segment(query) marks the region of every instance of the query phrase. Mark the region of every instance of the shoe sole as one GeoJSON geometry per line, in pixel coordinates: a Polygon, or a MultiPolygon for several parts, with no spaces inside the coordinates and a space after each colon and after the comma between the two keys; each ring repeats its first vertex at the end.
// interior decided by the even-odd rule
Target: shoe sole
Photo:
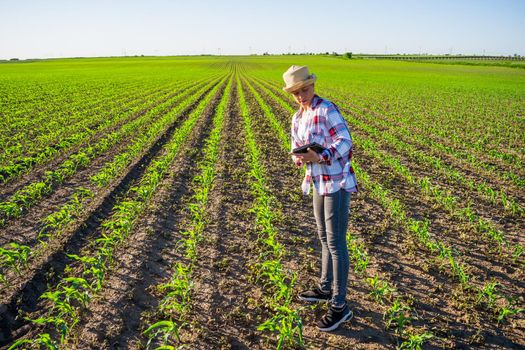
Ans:
{"type": "Polygon", "coordinates": [[[347,315],[342,318],[342,319],[332,326],[327,328],[322,328],[318,327],[319,330],[325,332],[329,332],[335,330],[343,323],[350,321],[353,317],[353,313],[351,310],[347,315]]]}
{"type": "Polygon", "coordinates": [[[332,299],[325,299],[311,298],[298,296],[299,300],[309,302],[328,302],[332,299]]]}

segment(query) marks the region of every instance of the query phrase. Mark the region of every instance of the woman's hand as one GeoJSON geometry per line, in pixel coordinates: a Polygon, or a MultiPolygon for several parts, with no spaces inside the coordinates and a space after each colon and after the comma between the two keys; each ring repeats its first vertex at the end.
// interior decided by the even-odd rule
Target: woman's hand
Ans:
{"type": "Polygon", "coordinates": [[[309,148],[308,148],[306,153],[289,153],[302,163],[307,162],[313,162],[318,163],[320,159],[320,156],[313,150],[309,148]]]}

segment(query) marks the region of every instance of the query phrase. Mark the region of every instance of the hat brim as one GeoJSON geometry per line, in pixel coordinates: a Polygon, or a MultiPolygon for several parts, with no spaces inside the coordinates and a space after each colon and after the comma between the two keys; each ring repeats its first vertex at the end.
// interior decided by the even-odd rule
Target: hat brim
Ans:
{"type": "Polygon", "coordinates": [[[292,92],[301,88],[305,86],[313,84],[316,80],[318,78],[314,75],[316,74],[312,74],[310,78],[307,79],[296,83],[290,86],[287,86],[282,89],[287,92],[292,92]]]}

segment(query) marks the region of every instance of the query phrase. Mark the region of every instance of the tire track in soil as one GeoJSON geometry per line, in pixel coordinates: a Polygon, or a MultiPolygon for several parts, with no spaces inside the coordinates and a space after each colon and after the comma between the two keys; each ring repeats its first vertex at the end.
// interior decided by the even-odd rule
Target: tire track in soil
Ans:
{"type": "Polygon", "coordinates": [[[223,131],[223,147],[220,152],[216,180],[210,196],[209,211],[209,220],[205,230],[205,241],[201,245],[198,262],[195,271],[195,291],[192,304],[192,316],[196,324],[192,341],[192,348],[205,349],[265,349],[265,340],[256,328],[268,316],[253,302],[261,300],[263,290],[256,284],[249,282],[251,272],[249,268],[255,260],[259,253],[256,246],[255,223],[254,214],[249,212],[255,200],[249,189],[249,167],[245,159],[245,151],[243,121],[239,113],[237,88],[235,82],[232,86],[230,103],[223,131]]]}
{"type": "MultiPolygon", "coordinates": [[[[271,128],[252,94],[246,89],[249,103],[253,116],[262,122],[254,124],[254,131],[264,153],[269,156],[262,161],[266,167],[272,194],[276,197],[283,218],[278,227],[280,233],[279,240],[290,254],[284,263],[287,268],[298,273],[296,292],[310,288],[318,283],[320,272],[321,248],[319,240],[310,196],[303,196],[300,187],[303,178],[301,173],[296,170],[289,156],[280,146],[280,142],[271,128]]],[[[302,312],[305,343],[319,348],[342,349],[377,349],[394,348],[395,337],[384,330],[382,315],[382,310],[369,300],[368,291],[354,274],[351,266],[349,275],[347,299],[350,307],[354,312],[354,318],[336,331],[330,333],[318,331],[315,325],[327,308],[319,304],[311,311],[307,308],[302,312]]],[[[272,109],[278,118],[291,124],[291,116],[276,113],[278,109],[272,105],[272,109]]],[[[362,196],[353,195],[351,202],[351,213],[353,213],[356,201],[363,202],[362,196]]],[[[383,220],[367,222],[368,229],[372,225],[376,227],[383,225],[383,220]]],[[[306,305],[297,300],[295,308],[306,305]]],[[[266,103],[271,101],[265,98],[266,103]]]]}
{"type": "Polygon", "coordinates": [[[202,156],[203,145],[211,130],[213,114],[225,87],[213,98],[190,135],[187,143],[181,148],[178,159],[170,168],[168,177],[162,182],[157,193],[144,214],[115,259],[116,264],[106,284],[112,288],[104,289],[95,302],[90,305],[86,311],[86,316],[79,329],[76,349],[106,349],[141,348],[140,342],[144,315],[156,309],[161,298],[155,296],[154,287],[171,276],[173,263],[180,257],[176,250],[180,236],[179,232],[188,215],[183,198],[190,192],[191,182],[197,170],[195,165],[202,156]]]}
{"type": "MultiPolygon", "coordinates": [[[[448,298],[433,300],[427,291],[432,290],[442,295],[446,292],[449,296],[455,293],[448,278],[438,271],[431,271],[427,272],[421,267],[417,257],[407,256],[406,239],[397,227],[392,227],[388,218],[383,214],[384,209],[371,198],[359,194],[352,197],[351,206],[351,212],[355,219],[350,221],[350,227],[355,229],[351,232],[356,232],[360,238],[372,235],[373,240],[365,239],[369,253],[372,258],[371,271],[379,271],[387,275],[398,287],[401,292],[415,297],[415,310],[426,312],[419,317],[426,323],[430,323],[438,329],[449,329],[452,323],[456,331],[450,332],[454,337],[467,335],[473,337],[478,334],[477,326],[484,324],[490,325],[494,323],[485,316],[477,323],[469,325],[461,318],[465,317],[454,306],[447,303],[448,298]],[[369,218],[376,218],[379,214],[380,218],[374,222],[369,218]],[[374,262],[373,257],[382,257],[374,262]]],[[[513,344],[513,341],[501,335],[496,327],[492,326],[482,334],[488,342],[489,338],[493,343],[513,344]]],[[[291,118],[286,116],[281,108],[268,96],[264,92],[257,90],[271,106],[272,110],[281,121],[291,122],[291,118]]],[[[269,151],[269,154],[283,154],[283,150],[269,151]]],[[[511,338],[517,341],[520,333],[515,333],[511,338]]],[[[260,139],[270,140],[271,134],[265,135],[260,139]]],[[[280,142],[274,138],[269,144],[275,145],[280,142]]],[[[281,161],[274,163],[279,164],[287,160],[285,155],[281,161]]],[[[276,172],[276,178],[286,170],[276,172]]],[[[358,156],[359,151],[358,146],[354,153],[358,156]]],[[[377,171],[372,171],[373,177],[377,176],[377,171]]],[[[298,187],[302,178],[296,181],[298,187]]],[[[308,207],[311,213],[311,204],[308,202],[308,207]]],[[[379,327],[381,328],[382,321],[380,316],[379,327]]],[[[375,308],[370,303],[368,307],[375,308]]],[[[422,322],[413,322],[417,325],[422,322]]],[[[318,259],[319,254],[313,259],[318,259]]],[[[352,295],[350,290],[348,296],[352,295]]]]}
{"type": "Polygon", "coordinates": [[[64,234],[60,238],[49,243],[43,255],[34,261],[30,269],[24,272],[24,278],[19,278],[2,291],[0,306],[0,346],[19,338],[31,330],[31,324],[17,317],[19,312],[35,314],[42,313],[44,307],[38,298],[46,290],[48,285],[53,286],[59,281],[66,265],[71,262],[66,254],[77,254],[100,234],[100,223],[111,214],[112,208],[118,198],[127,192],[130,186],[141,177],[144,171],[153,158],[157,155],[179,125],[185,120],[187,116],[213,87],[209,87],[197,100],[183,111],[171,126],[160,135],[151,147],[147,150],[124,171],[123,175],[101,192],[96,193],[95,199],[89,206],[85,215],[77,221],[69,235],[64,234]]]}
{"type": "MultiPolygon", "coordinates": [[[[0,228],[0,245],[2,246],[11,241],[27,245],[31,247],[38,243],[36,238],[39,231],[39,222],[45,217],[62,205],[66,203],[75,190],[80,187],[92,188],[96,194],[102,190],[93,186],[91,182],[90,177],[95,174],[117,155],[121,153],[130,143],[122,141],[112,147],[103,154],[98,156],[86,167],[81,169],[61,184],[58,185],[50,195],[44,197],[29,208],[27,213],[20,218],[10,220],[6,227],[0,228]]],[[[163,116],[169,113],[178,105],[180,101],[173,101],[162,114],[163,116]]],[[[135,119],[140,117],[159,104],[157,104],[148,107],[140,111],[137,116],[132,117],[135,119]]],[[[177,95],[178,92],[169,95],[172,96],[177,95]]],[[[161,116],[158,115],[153,118],[157,119],[161,116]]]]}

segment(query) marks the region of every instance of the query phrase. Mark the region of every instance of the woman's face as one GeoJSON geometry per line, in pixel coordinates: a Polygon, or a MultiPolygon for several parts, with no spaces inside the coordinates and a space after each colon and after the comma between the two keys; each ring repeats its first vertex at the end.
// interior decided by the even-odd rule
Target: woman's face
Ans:
{"type": "Polygon", "coordinates": [[[314,96],[314,84],[310,84],[292,92],[292,94],[297,103],[298,103],[302,106],[301,107],[305,109],[311,105],[312,100],[314,96]]]}

